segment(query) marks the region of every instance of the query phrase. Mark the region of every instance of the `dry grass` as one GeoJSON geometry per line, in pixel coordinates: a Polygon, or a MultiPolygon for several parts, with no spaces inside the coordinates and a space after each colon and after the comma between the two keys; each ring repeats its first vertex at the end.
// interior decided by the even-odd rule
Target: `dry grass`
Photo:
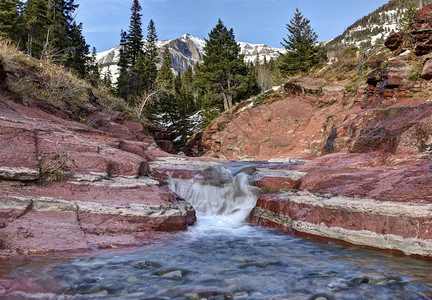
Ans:
{"type": "Polygon", "coordinates": [[[31,58],[19,50],[10,40],[0,37],[0,57],[4,64],[6,69],[17,79],[10,83],[10,88],[16,93],[20,95],[24,104],[29,105],[32,99],[39,99],[48,101],[60,109],[66,109],[72,111],[76,116],[76,120],[83,122],[87,122],[81,112],[85,112],[89,105],[89,92],[91,91],[98,98],[98,102],[104,107],[104,112],[109,113],[113,113],[119,111],[131,114],[131,109],[127,105],[125,101],[114,96],[109,88],[103,85],[96,88],[86,81],[78,77],[62,66],[55,63],[49,59],[43,60],[39,60],[31,58]],[[34,78],[40,78],[36,81],[34,78]]]}

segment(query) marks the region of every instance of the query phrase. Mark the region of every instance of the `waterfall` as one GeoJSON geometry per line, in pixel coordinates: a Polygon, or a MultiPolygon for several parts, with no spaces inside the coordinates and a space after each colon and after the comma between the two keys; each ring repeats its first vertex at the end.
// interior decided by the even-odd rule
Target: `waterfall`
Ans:
{"type": "Polygon", "coordinates": [[[204,175],[193,179],[186,180],[182,179],[170,178],[168,188],[173,191],[186,200],[193,206],[197,213],[198,218],[201,216],[226,216],[230,221],[241,222],[247,218],[254,207],[259,196],[258,190],[250,184],[250,176],[243,172],[233,175],[231,171],[224,167],[220,166],[212,166],[205,170],[204,175]]]}

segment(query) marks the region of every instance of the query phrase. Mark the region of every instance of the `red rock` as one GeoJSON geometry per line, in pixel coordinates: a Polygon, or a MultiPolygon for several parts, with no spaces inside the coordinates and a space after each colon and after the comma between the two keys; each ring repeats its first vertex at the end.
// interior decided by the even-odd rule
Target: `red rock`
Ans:
{"type": "Polygon", "coordinates": [[[403,52],[403,51],[411,49],[412,45],[412,42],[409,30],[404,30],[392,34],[387,38],[384,44],[384,45],[392,51],[394,51],[396,55],[397,55],[403,52]]]}
{"type": "Polygon", "coordinates": [[[421,75],[422,78],[428,80],[432,79],[432,61],[430,60],[428,60],[424,65],[421,75]]]}
{"type": "MultiPolygon", "coordinates": [[[[432,251],[429,246],[432,242],[432,234],[429,229],[431,218],[425,210],[425,205],[403,204],[392,202],[383,202],[366,199],[362,199],[314,195],[307,193],[287,193],[283,194],[266,194],[260,197],[256,207],[252,213],[252,222],[265,226],[271,227],[302,236],[310,236],[332,240],[364,247],[400,252],[407,254],[432,258],[432,251]]],[[[432,208],[431,204],[426,209],[432,208]]]]}
{"type": "Polygon", "coordinates": [[[52,252],[94,250],[100,248],[141,245],[163,236],[156,232],[184,230],[196,220],[194,210],[184,201],[165,189],[158,187],[158,182],[152,179],[140,177],[149,173],[148,160],[169,155],[150,145],[150,139],[142,134],[143,129],[140,124],[126,121],[120,116],[110,116],[102,114],[95,102],[92,114],[100,116],[103,132],[83,124],[63,119],[61,114],[48,105],[41,110],[42,105],[25,107],[17,102],[12,102],[2,99],[0,103],[0,178],[10,181],[0,180],[0,257],[4,258],[19,254],[25,255],[52,252]],[[60,180],[53,182],[46,181],[49,168],[59,168],[60,180]],[[40,169],[45,170],[41,180],[34,181],[40,177],[40,169]],[[26,185],[19,181],[34,180],[26,185]]]}
{"type": "Polygon", "coordinates": [[[415,53],[419,56],[427,54],[432,51],[432,36],[431,32],[432,26],[432,5],[427,5],[421,9],[417,11],[411,16],[410,21],[410,28],[413,41],[415,48],[415,53]]]}
{"type": "Polygon", "coordinates": [[[289,189],[293,189],[298,181],[290,178],[278,177],[261,177],[255,179],[254,182],[255,185],[261,188],[268,188],[289,189]]]}
{"type": "Polygon", "coordinates": [[[169,140],[156,140],[157,145],[164,151],[168,153],[174,153],[175,151],[175,149],[173,143],[169,140]]]}

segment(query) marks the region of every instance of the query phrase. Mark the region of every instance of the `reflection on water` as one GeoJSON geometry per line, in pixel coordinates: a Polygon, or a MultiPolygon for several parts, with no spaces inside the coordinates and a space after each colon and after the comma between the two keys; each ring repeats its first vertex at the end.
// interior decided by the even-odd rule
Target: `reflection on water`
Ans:
{"type": "MultiPolygon", "coordinates": [[[[254,226],[239,221],[237,208],[223,200],[221,204],[230,209],[223,209],[225,215],[213,214],[207,209],[198,213],[198,222],[186,232],[176,234],[174,239],[160,241],[156,244],[133,249],[102,251],[97,256],[87,257],[41,259],[25,264],[17,265],[10,262],[0,267],[0,274],[15,280],[30,283],[44,293],[37,296],[56,299],[247,299],[432,299],[432,281],[429,277],[432,272],[431,262],[317,241],[298,238],[275,231],[254,226]]],[[[214,184],[201,185],[195,193],[199,202],[204,192],[200,189],[209,188],[216,202],[220,196],[214,187],[219,186],[226,195],[236,194],[235,188],[227,191],[226,182],[214,184]]],[[[257,199],[245,199],[257,195],[239,181],[244,199],[238,202],[242,206],[257,199]]],[[[190,183],[177,181],[172,184],[182,189],[190,183]]],[[[14,292],[11,298],[20,296],[24,299],[30,296],[14,292]]],[[[221,212],[220,208],[216,208],[215,212],[221,212]]],[[[240,175],[242,180],[247,177],[240,175]]]]}

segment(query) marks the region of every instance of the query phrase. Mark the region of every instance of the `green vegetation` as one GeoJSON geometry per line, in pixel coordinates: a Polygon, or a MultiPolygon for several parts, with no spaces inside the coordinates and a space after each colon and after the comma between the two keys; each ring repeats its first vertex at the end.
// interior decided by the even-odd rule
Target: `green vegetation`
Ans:
{"type": "Polygon", "coordinates": [[[282,44],[288,52],[281,57],[281,62],[279,66],[280,71],[283,76],[290,75],[303,71],[303,72],[308,70],[312,67],[322,62],[327,58],[323,48],[316,44],[318,37],[310,25],[310,20],[304,17],[300,11],[297,8],[293,18],[290,23],[285,25],[288,31],[287,39],[284,38],[282,44]]]}
{"type": "Polygon", "coordinates": [[[41,165],[40,166],[41,175],[46,178],[50,181],[57,181],[66,175],[73,168],[71,167],[76,167],[76,163],[70,156],[68,153],[61,150],[54,150],[54,155],[51,159],[44,161],[42,157],[39,156],[38,159],[41,165]]]}
{"type": "Polygon", "coordinates": [[[254,74],[249,70],[244,61],[244,56],[240,54],[240,46],[235,40],[233,29],[228,30],[220,19],[214,29],[209,33],[209,37],[204,48],[205,54],[203,58],[203,64],[197,68],[197,83],[200,88],[211,92],[223,99],[223,109],[226,110],[232,108],[234,101],[240,98],[246,98],[253,94],[257,94],[260,89],[256,81],[254,74]]]}

